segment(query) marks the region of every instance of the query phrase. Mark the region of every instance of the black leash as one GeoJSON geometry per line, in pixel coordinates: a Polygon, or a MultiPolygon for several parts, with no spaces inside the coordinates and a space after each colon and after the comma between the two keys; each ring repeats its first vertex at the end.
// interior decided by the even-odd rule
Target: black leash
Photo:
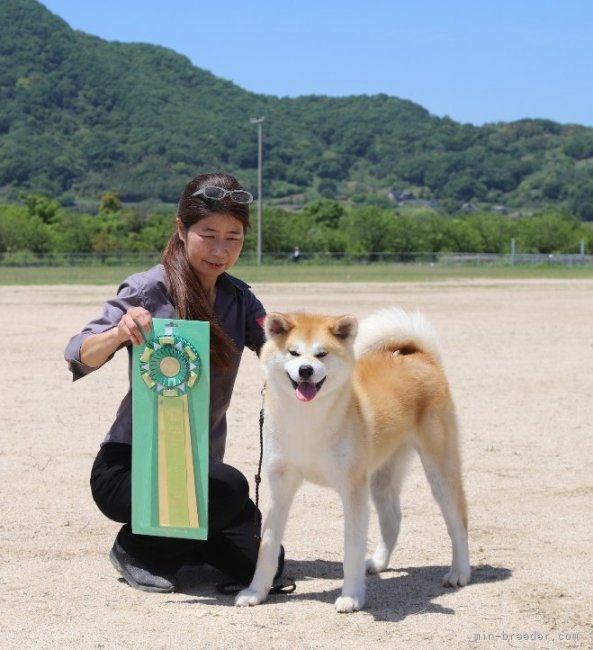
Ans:
{"type": "Polygon", "coordinates": [[[256,510],[254,526],[255,526],[254,536],[258,545],[258,550],[261,542],[261,523],[262,525],[261,514],[259,508],[259,491],[261,480],[261,474],[263,459],[263,437],[264,409],[263,402],[265,391],[265,385],[261,389],[262,401],[262,405],[260,409],[259,420],[259,439],[260,449],[258,467],[257,472],[254,478],[255,482],[255,504],[256,510]]]}
{"type": "MultiPolygon", "coordinates": [[[[287,577],[278,579],[269,590],[268,594],[288,594],[294,592],[296,589],[296,583],[290,578],[287,577]]],[[[247,587],[234,581],[230,581],[228,582],[216,585],[217,591],[223,595],[236,595],[241,591],[247,587]]]]}
{"type": "MultiPolygon", "coordinates": [[[[259,416],[259,434],[260,452],[257,472],[255,476],[255,506],[254,529],[254,538],[256,539],[258,550],[261,542],[261,527],[262,523],[261,514],[259,508],[259,490],[261,482],[261,473],[263,461],[263,434],[264,414],[263,399],[265,391],[265,384],[261,390],[262,400],[262,405],[259,416]]],[[[271,594],[285,594],[295,592],[296,586],[294,579],[280,575],[275,580],[269,592],[271,594]]],[[[216,586],[217,591],[224,595],[235,595],[245,588],[245,585],[241,585],[234,581],[229,581],[216,586]]],[[[284,553],[282,552],[282,557],[281,561],[280,574],[283,569],[284,561],[284,553]]]]}

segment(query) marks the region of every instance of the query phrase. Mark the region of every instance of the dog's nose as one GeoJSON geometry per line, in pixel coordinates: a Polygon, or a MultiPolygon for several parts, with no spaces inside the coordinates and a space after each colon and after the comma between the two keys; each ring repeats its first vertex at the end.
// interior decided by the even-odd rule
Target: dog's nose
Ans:
{"type": "Polygon", "coordinates": [[[313,375],[314,371],[313,367],[310,365],[301,365],[299,368],[299,377],[303,379],[308,379],[313,375]]]}

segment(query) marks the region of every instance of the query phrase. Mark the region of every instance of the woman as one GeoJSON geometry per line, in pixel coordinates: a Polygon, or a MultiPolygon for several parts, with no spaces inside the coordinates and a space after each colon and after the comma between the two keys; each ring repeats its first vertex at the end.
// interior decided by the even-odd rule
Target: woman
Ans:
{"type": "MultiPolygon", "coordinates": [[[[150,332],[152,317],[210,321],[211,334],[209,508],[209,533],[206,542],[134,534],[131,529],[131,457],[132,405],[130,388],[121,403],[116,417],[95,459],[90,480],[93,497],[100,510],[112,520],[123,523],[110,552],[110,560],[129,585],[147,591],[168,592],[176,589],[175,573],[183,563],[209,563],[241,584],[248,584],[253,574],[257,557],[257,539],[260,516],[249,496],[249,485],[242,473],[223,462],[227,432],[226,418],[243,348],[248,347],[258,353],[264,339],[262,324],[266,311],[246,284],[226,273],[239,257],[249,223],[249,205],[254,198],[232,177],[225,174],[207,174],[195,178],[187,184],[179,202],[175,230],[162,254],[162,264],[127,278],[120,286],[116,297],[105,303],[102,316],[91,322],[69,341],[65,354],[74,381],[99,368],[123,347],[127,348],[131,365],[132,346],[143,342],[143,332],[150,332]]],[[[279,573],[284,562],[281,554],[279,573]]]]}

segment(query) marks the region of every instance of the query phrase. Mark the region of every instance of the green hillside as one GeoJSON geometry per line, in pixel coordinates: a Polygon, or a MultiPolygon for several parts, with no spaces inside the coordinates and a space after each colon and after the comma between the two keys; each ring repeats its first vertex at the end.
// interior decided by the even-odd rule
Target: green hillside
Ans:
{"type": "Polygon", "coordinates": [[[61,199],[65,203],[86,199],[96,201],[106,191],[117,192],[126,203],[153,200],[174,203],[187,179],[201,171],[224,169],[238,175],[252,190],[256,187],[257,135],[249,117],[264,116],[265,153],[264,178],[266,199],[287,206],[297,206],[321,196],[355,204],[373,203],[387,205],[394,200],[434,202],[448,210],[457,210],[465,203],[529,210],[564,205],[580,218],[593,221],[593,129],[533,119],[477,127],[434,116],[412,102],[384,95],[335,98],[320,96],[281,98],[251,93],[200,68],[171,50],[155,46],[108,42],[74,30],[35,0],[0,0],[0,199],[16,199],[23,190],[61,199]]]}

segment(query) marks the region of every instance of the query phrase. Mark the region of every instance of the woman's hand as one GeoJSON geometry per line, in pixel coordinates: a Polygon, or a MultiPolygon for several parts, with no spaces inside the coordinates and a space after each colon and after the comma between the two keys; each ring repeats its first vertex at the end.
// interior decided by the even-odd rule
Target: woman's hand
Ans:
{"type": "Polygon", "coordinates": [[[123,315],[119,322],[117,327],[118,333],[118,337],[121,343],[125,343],[130,342],[137,345],[145,342],[149,334],[152,330],[152,317],[150,313],[142,307],[132,307],[123,315]]]}
{"type": "Polygon", "coordinates": [[[132,307],[122,317],[117,326],[98,334],[92,335],[82,341],[80,352],[80,359],[84,364],[95,368],[104,364],[116,351],[123,344],[131,343],[136,345],[144,342],[152,329],[152,318],[150,312],[141,307],[132,307]]]}

